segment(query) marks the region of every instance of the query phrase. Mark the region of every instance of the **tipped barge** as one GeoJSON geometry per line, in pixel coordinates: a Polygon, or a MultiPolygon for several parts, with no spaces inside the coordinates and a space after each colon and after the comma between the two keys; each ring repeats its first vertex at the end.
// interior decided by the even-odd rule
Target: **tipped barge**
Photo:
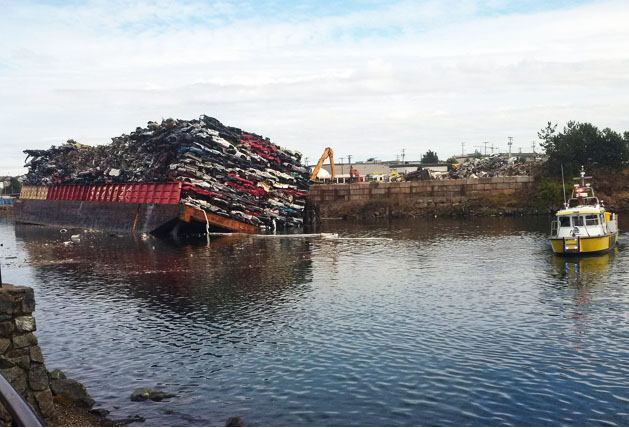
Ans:
{"type": "Polygon", "coordinates": [[[208,230],[212,232],[228,232],[257,233],[258,227],[227,217],[204,211],[197,207],[180,203],[181,183],[135,183],[124,185],[82,186],[24,186],[20,198],[14,202],[16,222],[22,223],[71,228],[79,228],[121,233],[175,234],[204,232],[208,230]]]}

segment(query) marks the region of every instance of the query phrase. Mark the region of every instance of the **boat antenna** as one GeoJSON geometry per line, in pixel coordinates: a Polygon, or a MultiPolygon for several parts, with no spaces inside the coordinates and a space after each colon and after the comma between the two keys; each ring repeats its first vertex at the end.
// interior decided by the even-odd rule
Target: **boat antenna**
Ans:
{"type": "Polygon", "coordinates": [[[566,194],[564,177],[563,164],[561,164],[562,182],[563,193],[564,201],[564,206],[567,208],[566,194]]]}

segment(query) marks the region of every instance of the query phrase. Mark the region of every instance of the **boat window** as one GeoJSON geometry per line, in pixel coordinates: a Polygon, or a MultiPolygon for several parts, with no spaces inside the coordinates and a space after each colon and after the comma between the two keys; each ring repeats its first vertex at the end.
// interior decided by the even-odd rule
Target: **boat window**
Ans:
{"type": "Polygon", "coordinates": [[[598,215],[588,215],[586,216],[585,217],[587,226],[598,225],[599,223],[599,219],[598,215]]]}
{"type": "Polygon", "coordinates": [[[568,216],[560,216],[559,219],[560,227],[570,227],[570,217],[568,216]]]}
{"type": "Polygon", "coordinates": [[[579,216],[574,218],[574,226],[583,226],[584,224],[584,216],[579,216]]]}

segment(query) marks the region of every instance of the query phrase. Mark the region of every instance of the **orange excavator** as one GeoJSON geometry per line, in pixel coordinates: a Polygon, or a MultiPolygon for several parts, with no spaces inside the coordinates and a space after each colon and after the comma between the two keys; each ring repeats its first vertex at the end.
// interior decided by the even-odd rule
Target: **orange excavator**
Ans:
{"type": "Polygon", "coordinates": [[[309,180],[314,181],[322,166],[325,159],[329,157],[330,161],[331,177],[331,181],[333,182],[335,178],[335,169],[333,157],[333,150],[327,146],[324,151],[322,155],[314,169],[309,180]]]}

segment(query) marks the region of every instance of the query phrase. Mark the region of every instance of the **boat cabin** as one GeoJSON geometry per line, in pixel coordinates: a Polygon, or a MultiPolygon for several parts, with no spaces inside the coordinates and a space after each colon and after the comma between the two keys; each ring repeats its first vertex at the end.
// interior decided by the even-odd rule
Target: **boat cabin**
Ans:
{"type": "Polygon", "coordinates": [[[557,219],[552,222],[551,233],[551,237],[558,238],[582,236],[583,237],[590,237],[604,235],[609,233],[608,224],[611,219],[612,214],[606,211],[603,205],[603,201],[599,201],[590,185],[582,183],[581,185],[575,184],[570,198],[565,205],[565,209],[556,213],[557,219]]]}

